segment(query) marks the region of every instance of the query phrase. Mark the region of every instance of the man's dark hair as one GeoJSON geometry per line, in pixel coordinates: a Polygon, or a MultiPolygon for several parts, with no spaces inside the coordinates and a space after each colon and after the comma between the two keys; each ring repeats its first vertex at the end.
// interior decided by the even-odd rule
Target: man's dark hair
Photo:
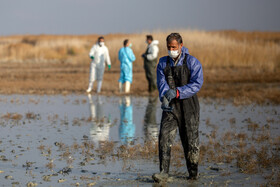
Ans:
{"type": "Polygon", "coordinates": [[[129,40],[127,39],[125,39],[123,43],[124,47],[126,46],[129,40]]]}
{"type": "Polygon", "coordinates": [[[153,36],[151,35],[146,35],[146,39],[149,40],[153,41],[153,36]]]}
{"type": "Polygon", "coordinates": [[[171,41],[175,40],[179,43],[178,44],[184,43],[183,42],[182,38],[179,33],[171,33],[171,34],[167,36],[166,41],[168,43],[172,42],[171,41]]]}
{"type": "Polygon", "coordinates": [[[103,35],[102,37],[101,35],[99,38],[98,36],[98,41],[99,43],[101,39],[105,40],[104,39],[103,35]]]}

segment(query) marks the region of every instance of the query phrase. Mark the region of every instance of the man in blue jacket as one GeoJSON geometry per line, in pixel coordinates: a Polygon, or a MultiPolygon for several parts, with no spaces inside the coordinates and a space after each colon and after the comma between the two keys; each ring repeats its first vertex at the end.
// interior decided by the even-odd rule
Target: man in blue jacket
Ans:
{"type": "Polygon", "coordinates": [[[199,144],[199,134],[198,130],[199,126],[199,102],[196,94],[202,86],[203,82],[203,76],[202,67],[199,61],[188,53],[188,49],[183,46],[182,37],[177,33],[172,33],[166,37],[168,53],[170,55],[160,58],[157,68],[157,84],[159,92],[159,96],[162,103],[161,107],[163,111],[160,128],[159,141],[159,149],[160,173],[154,174],[153,179],[157,182],[168,181],[169,177],[168,175],[171,155],[171,148],[175,138],[176,137],[177,127],[179,128],[179,133],[183,147],[188,171],[189,175],[188,179],[196,180],[198,176],[199,144]]]}

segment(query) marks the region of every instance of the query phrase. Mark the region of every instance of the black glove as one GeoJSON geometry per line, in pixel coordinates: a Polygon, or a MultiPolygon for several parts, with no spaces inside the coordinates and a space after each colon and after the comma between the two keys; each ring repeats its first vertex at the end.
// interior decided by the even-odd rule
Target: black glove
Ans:
{"type": "Polygon", "coordinates": [[[142,55],[143,58],[146,58],[147,56],[144,52],[142,55]]]}
{"type": "Polygon", "coordinates": [[[164,95],[169,102],[173,99],[176,98],[177,92],[177,90],[175,89],[170,89],[164,94],[166,95],[164,95]]]}
{"type": "Polygon", "coordinates": [[[161,107],[162,110],[167,112],[171,112],[173,109],[173,108],[169,106],[169,102],[165,96],[164,95],[161,107]]]}

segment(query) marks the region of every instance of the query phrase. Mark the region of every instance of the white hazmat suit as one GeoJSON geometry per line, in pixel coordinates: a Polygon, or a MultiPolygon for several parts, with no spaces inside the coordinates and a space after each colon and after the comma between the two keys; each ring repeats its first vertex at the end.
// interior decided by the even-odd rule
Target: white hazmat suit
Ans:
{"type": "Polygon", "coordinates": [[[97,80],[97,93],[99,93],[101,91],[103,76],[105,68],[105,60],[107,64],[110,69],[111,63],[108,49],[104,44],[98,43],[96,43],[91,49],[89,55],[93,60],[92,61],[90,67],[89,85],[87,91],[88,92],[90,92],[92,89],[94,81],[97,80]]]}

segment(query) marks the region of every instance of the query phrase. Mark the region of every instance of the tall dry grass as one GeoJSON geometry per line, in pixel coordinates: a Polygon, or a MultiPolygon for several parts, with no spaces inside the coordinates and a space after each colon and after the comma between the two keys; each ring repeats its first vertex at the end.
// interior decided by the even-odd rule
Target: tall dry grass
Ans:
{"type": "MultiPolygon", "coordinates": [[[[274,71],[280,69],[280,33],[259,32],[259,34],[246,32],[230,32],[226,33],[222,31],[218,32],[210,32],[194,30],[179,30],[178,32],[182,35],[185,47],[189,48],[190,54],[198,58],[202,63],[204,68],[252,68],[257,70],[274,71]]],[[[33,36],[29,35],[13,36],[0,37],[0,62],[57,62],[81,64],[89,62],[88,53],[91,47],[97,40],[97,35],[65,36],[59,35],[37,35],[33,36]]],[[[119,67],[118,56],[118,50],[122,47],[123,39],[130,39],[133,44],[133,49],[136,57],[135,68],[143,66],[141,55],[146,49],[145,38],[146,32],[139,34],[115,34],[105,35],[105,41],[110,53],[113,68],[119,67]]],[[[159,56],[163,56],[167,54],[166,47],[165,38],[171,31],[155,31],[151,33],[160,43],[159,45],[160,51],[159,56]]]]}

